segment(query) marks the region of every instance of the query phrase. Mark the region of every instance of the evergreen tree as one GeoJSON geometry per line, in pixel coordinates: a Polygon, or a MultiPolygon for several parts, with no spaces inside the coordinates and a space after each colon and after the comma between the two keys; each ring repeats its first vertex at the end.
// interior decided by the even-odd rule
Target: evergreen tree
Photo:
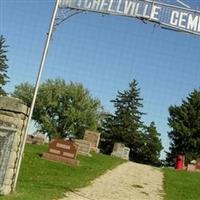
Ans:
{"type": "Polygon", "coordinates": [[[161,150],[163,149],[160,137],[160,134],[157,130],[154,122],[151,122],[150,126],[148,126],[146,127],[145,142],[146,140],[144,151],[144,162],[147,164],[155,165],[157,166],[161,165],[161,163],[160,158],[159,160],[161,150]]]}
{"type": "Polygon", "coordinates": [[[115,111],[114,115],[108,115],[103,124],[103,131],[102,129],[103,134],[104,142],[101,147],[104,153],[111,153],[114,142],[119,142],[123,143],[131,149],[130,154],[130,159],[133,160],[140,161],[142,152],[141,146],[145,145],[144,144],[144,138],[142,132],[144,126],[141,118],[144,113],[140,111],[143,106],[141,101],[143,100],[140,96],[140,89],[138,88],[138,84],[136,79],[129,83],[129,89],[122,92],[118,92],[116,99],[110,102],[114,103],[115,111]]]}
{"type": "Polygon", "coordinates": [[[9,77],[7,76],[7,72],[8,66],[7,61],[8,61],[6,53],[7,53],[6,47],[7,49],[7,47],[5,43],[5,39],[1,34],[0,39],[0,95],[6,95],[6,93],[3,89],[3,87],[8,81],[9,77]]]}
{"type": "Polygon", "coordinates": [[[168,134],[169,138],[171,139],[170,148],[170,152],[168,152],[167,156],[167,160],[169,164],[175,163],[174,162],[174,160],[178,154],[185,154],[186,158],[186,163],[194,159],[197,159],[200,155],[200,91],[196,90],[194,90],[194,91],[190,93],[188,97],[184,100],[182,101],[182,105],[178,106],[170,106],[169,108],[169,112],[170,116],[168,120],[169,123],[168,123],[171,128],[171,130],[168,134]]]}

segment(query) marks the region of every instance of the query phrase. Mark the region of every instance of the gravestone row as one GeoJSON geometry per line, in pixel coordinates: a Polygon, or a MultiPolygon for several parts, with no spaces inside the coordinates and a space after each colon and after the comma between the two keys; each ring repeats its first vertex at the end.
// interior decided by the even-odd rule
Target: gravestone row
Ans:
{"type": "Polygon", "coordinates": [[[79,165],[79,161],[77,159],[76,161],[77,154],[88,155],[86,156],[91,156],[90,151],[94,151],[98,153],[99,151],[98,147],[100,139],[100,133],[95,132],[91,131],[87,131],[86,130],[85,135],[83,140],[77,139],[73,141],[69,140],[64,140],[60,139],[54,140],[51,142],[49,144],[48,152],[44,153],[43,154],[43,158],[54,161],[61,162],[65,164],[75,165],[75,166],[79,165]]]}

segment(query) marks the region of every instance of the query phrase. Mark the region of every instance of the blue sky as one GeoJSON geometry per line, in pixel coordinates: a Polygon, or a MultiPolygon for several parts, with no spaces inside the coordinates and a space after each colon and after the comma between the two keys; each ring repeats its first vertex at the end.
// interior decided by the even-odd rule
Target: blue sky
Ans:
{"type": "MultiPolygon", "coordinates": [[[[99,98],[107,111],[113,112],[113,106],[109,101],[115,98],[118,90],[121,91],[128,88],[128,84],[134,77],[139,83],[144,106],[143,111],[148,114],[143,118],[147,124],[154,120],[161,135],[163,146],[167,149],[169,145],[167,133],[169,129],[167,125],[168,109],[170,105],[180,104],[182,100],[195,88],[200,88],[200,37],[182,33],[175,32],[154,27],[153,24],[145,24],[137,19],[112,16],[103,16],[100,14],[89,13],[87,14],[80,14],[75,16],[58,26],[52,40],[49,51],[42,80],[59,77],[69,81],[74,81],[83,83],[85,87],[89,89],[92,95],[99,98]]],[[[26,81],[34,83],[36,76],[45,39],[54,3],[52,0],[16,0],[0,0],[0,34],[5,35],[8,45],[9,71],[10,81],[6,87],[7,91],[12,92],[15,85],[26,81]]],[[[183,1],[196,8],[200,5],[200,1],[183,1]]]]}

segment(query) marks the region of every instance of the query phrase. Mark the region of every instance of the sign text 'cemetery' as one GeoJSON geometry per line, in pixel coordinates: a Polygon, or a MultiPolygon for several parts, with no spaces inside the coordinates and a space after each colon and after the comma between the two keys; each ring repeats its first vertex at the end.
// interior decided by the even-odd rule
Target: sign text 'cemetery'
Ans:
{"type": "Polygon", "coordinates": [[[192,33],[200,36],[200,11],[168,4],[163,3],[151,0],[61,0],[59,7],[62,8],[66,8],[66,7],[74,9],[89,11],[102,13],[116,15],[138,18],[157,23],[163,26],[163,27],[167,27],[176,30],[192,33]]]}

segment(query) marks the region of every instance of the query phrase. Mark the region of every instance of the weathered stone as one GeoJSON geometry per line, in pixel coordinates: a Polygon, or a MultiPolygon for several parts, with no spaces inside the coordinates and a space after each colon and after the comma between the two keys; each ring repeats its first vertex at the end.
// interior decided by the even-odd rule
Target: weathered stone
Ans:
{"type": "Polygon", "coordinates": [[[91,151],[95,151],[93,152],[99,153],[98,144],[99,146],[100,136],[101,134],[98,132],[97,132],[86,130],[84,136],[84,138],[83,139],[91,143],[91,151]]]}
{"type": "Polygon", "coordinates": [[[11,186],[9,185],[4,185],[4,187],[0,188],[0,193],[1,195],[5,195],[9,194],[12,190],[11,186]]]}
{"type": "Polygon", "coordinates": [[[28,107],[23,104],[23,101],[19,100],[20,99],[4,96],[3,95],[0,99],[0,110],[13,112],[16,113],[22,113],[26,115],[28,115],[28,107]]]}
{"type": "Polygon", "coordinates": [[[43,158],[47,159],[48,160],[60,162],[66,164],[78,166],[79,165],[79,161],[74,159],[68,158],[63,156],[57,155],[50,153],[46,152],[48,153],[43,153],[43,158]]]}
{"type": "Polygon", "coordinates": [[[200,158],[197,159],[196,168],[198,170],[200,170],[200,158]]]}
{"type": "Polygon", "coordinates": [[[15,164],[17,157],[17,152],[16,151],[12,151],[10,154],[9,163],[9,168],[14,168],[16,163],[15,164]]]}
{"type": "Polygon", "coordinates": [[[13,125],[13,126],[18,127],[18,128],[23,126],[22,122],[21,121],[19,118],[15,118],[8,116],[7,116],[3,115],[5,116],[0,116],[0,121],[4,122],[10,125],[5,127],[9,127],[13,125]],[[13,120],[14,119],[16,120],[13,120]]]}
{"type": "Polygon", "coordinates": [[[13,174],[10,174],[11,177],[9,178],[5,178],[4,180],[4,184],[10,186],[11,186],[13,181],[12,178],[13,174]]]}
{"type": "Polygon", "coordinates": [[[124,159],[129,160],[130,147],[129,149],[127,146],[126,148],[124,144],[120,143],[115,143],[113,148],[113,152],[110,154],[113,156],[119,157],[124,159]]]}
{"type": "Polygon", "coordinates": [[[41,144],[39,145],[44,144],[44,138],[42,138],[32,135],[28,135],[26,141],[26,143],[33,144],[41,144]]]}
{"type": "Polygon", "coordinates": [[[126,146],[122,143],[115,143],[113,149],[113,151],[119,151],[119,149],[122,149],[126,146]]]}
{"type": "Polygon", "coordinates": [[[78,150],[78,154],[84,155],[91,156],[90,152],[91,150],[91,143],[85,140],[76,139],[75,142],[79,147],[78,150]]]}
{"type": "Polygon", "coordinates": [[[18,150],[18,146],[16,145],[19,145],[20,141],[21,138],[19,134],[16,134],[13,142],[13,151],[17,152],[16,151],[18,150]]]}
{"type": "Polygon", "coordinates": [[[14,190],[13,186],[15,181],[15,176],[22,142],[24,138],[25,128],[27,118],[28,110],[27,106],[23,105],[21,101],[15,98],[5,97],[0,97],[0,194],[4,195],[9,193],[14,190]]]}
{"type": "Polygon", "coordinates": [[[193,164],[188,164],[187,169],[187,171],[196,171],[196,166],[193,164]]]}

